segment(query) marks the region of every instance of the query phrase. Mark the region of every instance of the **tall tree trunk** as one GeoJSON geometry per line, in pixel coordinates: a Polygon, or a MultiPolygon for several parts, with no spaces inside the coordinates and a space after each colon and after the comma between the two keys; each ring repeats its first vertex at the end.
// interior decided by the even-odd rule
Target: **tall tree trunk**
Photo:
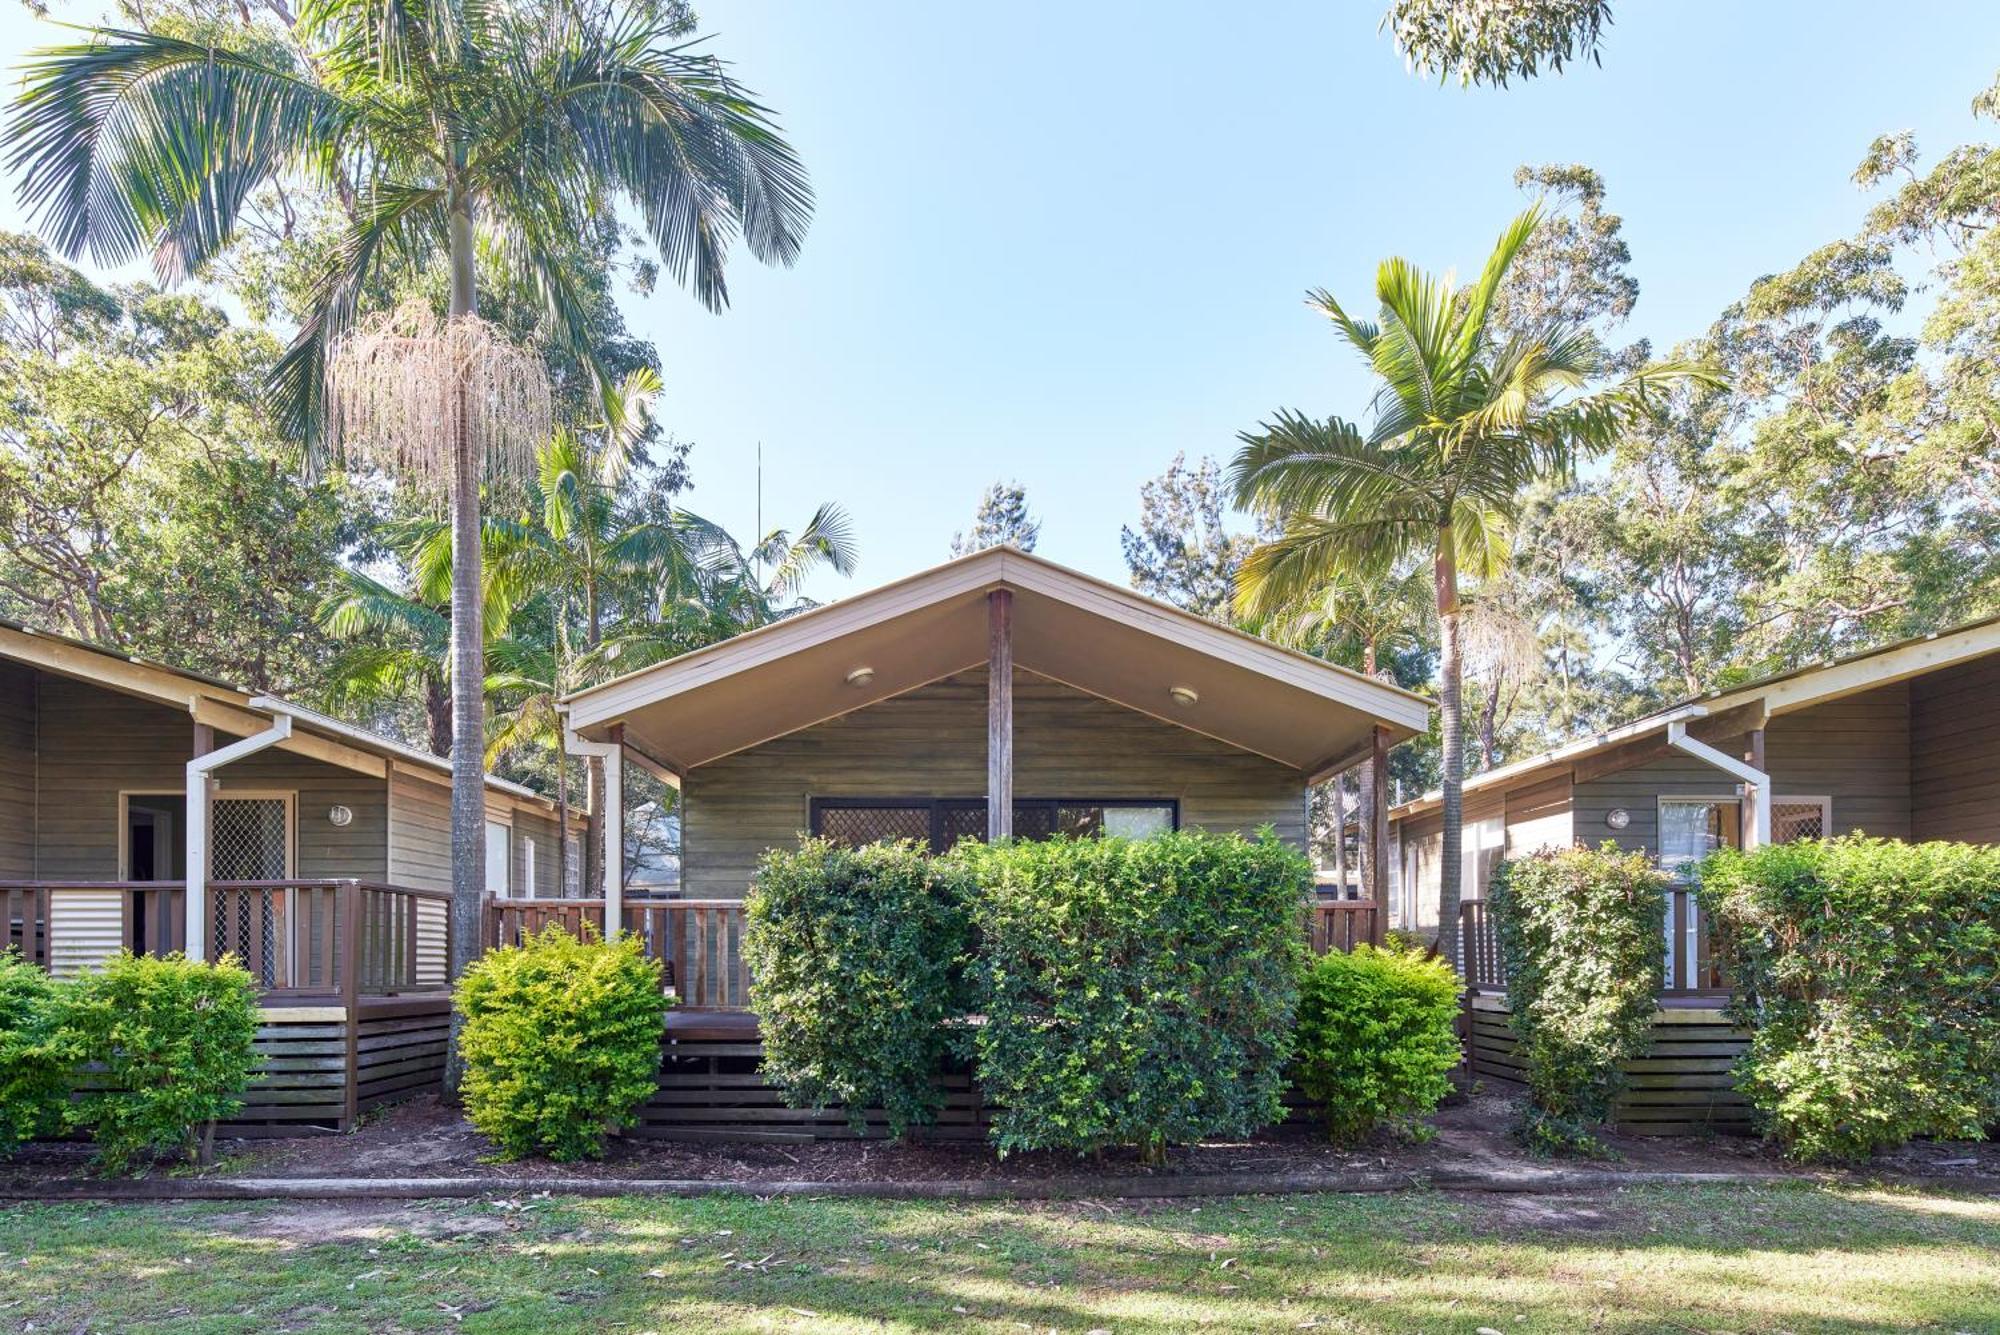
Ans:
{"type": "Polygon", "coordinates": [[[1337,774],[1333,777],[1331,799],[1334,833],[1333,860],[1336,880],[1340,887],[1340,893],[1344,898],[1348,882],[1345,837],[1345,774],[1337,774]]]}
{"type": "MultiPolygon", "coordinates": [[[[485,854],[483,642],[479,484],[482,472],[468,418],[478,408],[467,401],[468,389],[459,384],[458,439],[454,442],[450,508],[453,561],[451,602],[452,732],[451,770],[452,930],[451,973],[458,978],[478,955],[483,934],[482,899],[485,888],[485,854]]],[[[449,317],[455,318],[476,313],[471,201],[454,190],[448,221],[451,274],[449,317]]],[[[456,1039],[460,1021],[454,1012],[451,1052],[447,1067],[447,1088],[455,1094],[462,1071],[456,1039]]]]}
{"type": "MultiPolygon", "coordinates": [[[[1375,800],[1375,789],[1373,764],[1365,762],[1359,768],[1357,779],[1357,859],[1360,886],[1364,887],[1364,898],[1368,897],[1365,890],[1375,884],[1372,865],[1373,853],[1370,832],[1375,800]]],[[[1378,656],[1375,642],[1371,639],[1363,643],[1363,672],[1372,679],[1377,675],[1378,656]]],[[[1376,912],[1384,912],[1383,907],[1378,905],[1376,912]]]]}
{"type": "Polygon", "coordinates": [[[453,738],[453,713],[451,688],[448,680],[432,680],[426,687],[426,711],[430,744],[433,753],[442,757],[450,755],[453,738]]]}
{"type": "Polygon", "coordinates": [[[1435,595],[1441,634],[1440,690],[1439,694],[1442,752],[1442,844],[1440,852],[1439,943],[1442,954],[1455,967],[1461,966],[1460,916],[1463,828],[1462,792],[1464,767],[1459,610],[1453,532],[1448,525],[1440,527],[1434,570],[1435,595]]]}
{"type": "MultiPolygon", "coordinates": [[[[583,863],[583,891],[586,896],[602,896],[609,892],[603,881],[605,869],[606,832],[604,825],[606,774],[602,757],[585,757],[587,823],[583,863]]],[[[595,576],[587,576],[584,587],[587,646],[594,651],[602,643],[602,614],[595,576]]]]}
{"type": "Polygon", "coordinates": [[[556,761],[557,797],[559,820],[556,857],[557,865],[557,878],[556,897],[567,897],[569,884],[569,828],[570,824],[569,769],[559,736],[556,761]]]}

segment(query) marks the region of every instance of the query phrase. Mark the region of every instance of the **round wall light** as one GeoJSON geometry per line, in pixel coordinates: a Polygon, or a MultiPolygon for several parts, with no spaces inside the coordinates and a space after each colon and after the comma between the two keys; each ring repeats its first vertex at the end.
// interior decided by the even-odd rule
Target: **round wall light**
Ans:
{"type": "Polygon", "coordinates": [[[870,684],[875,676],[875,670],[868,666],[859,666],[846,674],[845,680],[848,685],[856,687],[864,687],[870,684]]]}
{"type": "Polygon", "coordinates": [[[1605,825],[1614,830],[1622,830],[1628,827],[1631,819],[1630,812],[1623,808],[1612,808],[1605,814],[1605,825]]]}
{"type": "Polygon", "coordinates": [[[327,811],[327,819],[330,824],[336,827],[345,827],[350,825],[355,817],[351,808],[345,805],[336,804],[327,811]]]}
{"type": "Polygon", "coordinates": [[[1198,703],[1199,695],[1194,688],[1184,685],[1173,685],[1168,692],[1175,703],[1183,707],[1191,707],[1198,703]]]}

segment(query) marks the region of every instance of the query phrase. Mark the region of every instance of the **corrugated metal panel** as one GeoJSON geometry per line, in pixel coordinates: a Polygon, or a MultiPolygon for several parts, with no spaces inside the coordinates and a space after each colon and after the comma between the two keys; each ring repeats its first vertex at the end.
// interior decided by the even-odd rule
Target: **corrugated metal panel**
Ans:
{"type": "Polygon", "coordinates": [[[57,977],[71,977],[84,970],[98,967],[123,946],[124,922],[123,892],[109,889],[51,889],[49,894],[48,925],[51,973],[57,977]]]}
{"type": "Polygon", "coordinates": [[[418,985],[441,986],[446,982],[448,974],[447,943],[448,905],[442,900],[418,899],[415,906],[416,924],[416,981],[418,985]]]}

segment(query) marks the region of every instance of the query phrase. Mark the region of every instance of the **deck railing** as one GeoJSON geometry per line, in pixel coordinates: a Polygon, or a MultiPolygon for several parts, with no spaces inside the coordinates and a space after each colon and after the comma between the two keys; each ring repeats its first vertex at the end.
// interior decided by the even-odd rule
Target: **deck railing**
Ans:
{"type": "MultiPolygon", "coordinates": [[[[645,942],[645,955],[662,963],[681,1006],[688,1008],[742,1010],[749,1006],[749,974],[742,955],[743,903],[735,900],[627,900],[623,906],[623,929],[645,942]]],[[[531,899],[488,897],[485,917],[488,946],[514,945],[554,924],[575,934],[586,924],[601,933],[605,909],[602,899],[531,899]]]]}
{"type": "MultiPolygon", "coordinates": [[[[1663,995],[1727,996],[1731,989],[1712,953],[1708,925],[1693,891],[1682,888],[1669,891],[1665,920],[1666,952],[1663,995]]],[[[1478,989],[1505,990],[1506,974],[1494,927],[1491,904],[1480,899],[1460,904],[1461,939],[1466,983],[1478,989]]]]}
{"type": "MultiPolygon", "coordinates": [[[[267,992],[289,998],[387,994],[440,989],[446,984],[450,947],[449,893],[351,879],[209,882],[204,941],[212,958],[233,954],[267,992]]],[[[23,955],[46,967],[99,958],[120,947],[139,953],[163,954],[186,950],[186,892],[182,882],[75,881],[0,884],[0,904],[8,913],[6,942],[21,946],[23,955]],[[51,896],[64,904],[51,927],[51,896]]]]}
{"type": "MultiPolygon", "coordinates": [[[[627,900],[623,906],[624,930],[644,941],[646,956],[661,962],[682,1008],[738,1011],[750,1007],[750,978],[743,954],[744,912],[741,900],[627,900]]],[[[586,924],[601,933],[605,906],[601,899],[509,898],[488,896],[484,915],[487,947],[514,945],[554,924],[574,934],[586,924]]],[[[1351,950],[1357,943],[1379,941],[1378,905],[1367,900],[1318,900],[1310,907],[1309,942],[1314,953],[1351,950]]]]}
{"type": "Polygon", "coordinates": [[[1336,951],[1350,951],[1359,943],[1379,944],[1381,924],[1377,904],[1370,900],[1342,900],[1321,898],[1313,902],[1309,924],[1309,942],[1314,955],[1336,951]]]}

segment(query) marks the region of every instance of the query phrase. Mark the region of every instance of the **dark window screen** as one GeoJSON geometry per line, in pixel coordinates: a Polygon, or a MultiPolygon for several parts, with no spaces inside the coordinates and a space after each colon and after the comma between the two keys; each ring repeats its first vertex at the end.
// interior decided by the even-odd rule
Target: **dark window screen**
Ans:
{"type": "MultiPolygon", "coordinates": [[[[880,841],[915,839],[941,852],[966,839],[983,840],[987,837],[987,813],[984,799],[870,799],[817,798],[811,806],[811,833],[852,847],[880,841]]],[[[1055,799],[1027,798],[1017,801],[1014,810],[1014,837],[1030,841],[1058,834],[1090,838],[1105,833],[1139,837],[1178,828],[1178,804],[1168,799],[1055,799]]]]}

